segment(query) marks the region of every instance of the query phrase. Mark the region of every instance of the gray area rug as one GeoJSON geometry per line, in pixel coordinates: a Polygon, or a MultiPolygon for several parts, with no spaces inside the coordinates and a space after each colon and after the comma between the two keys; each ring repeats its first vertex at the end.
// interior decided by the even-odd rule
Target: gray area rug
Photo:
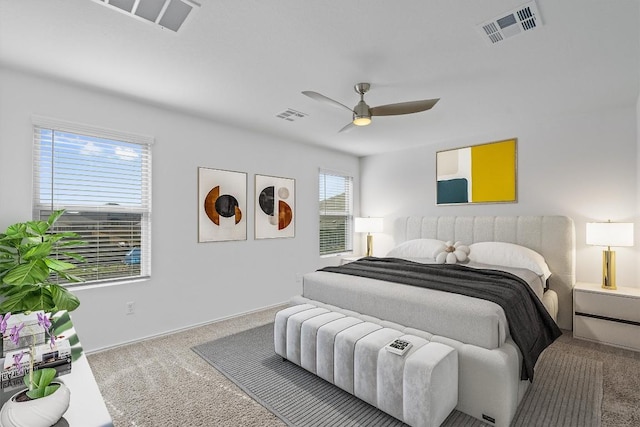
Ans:
{"type": "MultiPolygon", "coordinates": [[[[288,425],[297,427],[324,426],[357,427],[407,426],[398,420],[325,381],[275,354],[273,348],[273,324],[271,323],[193,347],[192,350],[288,425]]],[[[540,358],[536,367],[536,380],[526,393],[511,426],[559,426],[600,427],[603,383],[603,362],[584,358],[549,348],[540,358]]],[[[447,427],[475,427],[490,425],[455,410],[447,419],[443,425],[447,427]]]]}

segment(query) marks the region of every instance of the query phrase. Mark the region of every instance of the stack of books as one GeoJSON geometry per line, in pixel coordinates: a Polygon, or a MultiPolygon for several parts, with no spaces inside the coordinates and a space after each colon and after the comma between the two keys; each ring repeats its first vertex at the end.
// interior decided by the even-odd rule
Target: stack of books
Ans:
{"type": "Polygon", "coordinates": [[[6,322],[6,332],[1,344],[2,352],[1,356],[6,357],[7,353],[27,347],[32,344],[38,345],[45,343],[45,331],[38,323],[37,314],[43,315],[44,311],[37,311],[29,314],[20,313],[11,315],[6,322]],[[10,332],[12,328],[21,325],[20,336],[17,343],[14,343],[10,337],[10,332]]]}
{"type": "MultiPolygon", "coordinates": [[[[41,344],[34,347],[34,358],[33,369],[36,370],[47,368],[55,368],[59,376],[69,373],[71,370],[72,357],[70,344],[68,340],[59,340],[53,348],[48,344],[41,344]]],[[[9,352],[4,356],[3,369],[0,373],[0,388],[5,389],[9,389],[19,387],[24,387],[23,377],[29,374],[31,356],[28,352],[29,348],[22,349],[9,352]],[[14,355],[20,355],[22,352],[22,356],[17,364],[14,355]]]]}

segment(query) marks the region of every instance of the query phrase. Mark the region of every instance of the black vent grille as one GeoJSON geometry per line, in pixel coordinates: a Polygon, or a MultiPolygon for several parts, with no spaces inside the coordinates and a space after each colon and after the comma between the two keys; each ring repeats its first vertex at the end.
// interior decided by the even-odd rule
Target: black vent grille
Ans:
{"type": "Polygon", "coordinates": [[[502,36],[498,30],[498,28],[495,23],[486,24],[483,28],[492,43],[496,43],[503,40],[502,36]]]}
{"type": "Polygon", "coordinates": [[[501,14],[490,20],[484,22],[477,26],[478,31],[482,34],[483,38],[491,44],[495,44],[543,25],[535,0],[531,0],[515,9],[501,14]]]}
{"type": "Polygon", "coordinates": [[[296,120],[296,119],[300,119],[306,117],[308,114],[289,108],[284,111],[276,115],[276,117],[277,117],[284,120],[292,122],[296,120]]]}
{"type": "Polygon", "coordinates": [[[535,16],[531,11],[530,7],[526,7],[521,10],[517,12],[518,17],[521,22],[522,27],[525,31],[533,29],[536,27],[536,21],[535,16]]]}

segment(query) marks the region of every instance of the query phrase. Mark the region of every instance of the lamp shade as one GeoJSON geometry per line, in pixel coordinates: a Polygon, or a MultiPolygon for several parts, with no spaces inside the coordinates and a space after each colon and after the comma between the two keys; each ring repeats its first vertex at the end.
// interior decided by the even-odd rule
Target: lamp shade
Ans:
{"type": "Polygon", "coordinates": [[[383,232],[383,218],[361,217],[356,217],[354,225],[354,231],[359,233],[361,232],[374,233],[383,232]]]}
{"type": "Polygon", "coordinates": [[[607,246],[633,246],[634,242],[634,230],[633,223],[596,222],[598,223],[587,223],[586,234],[586,242],[588,245],[607,246]]]}

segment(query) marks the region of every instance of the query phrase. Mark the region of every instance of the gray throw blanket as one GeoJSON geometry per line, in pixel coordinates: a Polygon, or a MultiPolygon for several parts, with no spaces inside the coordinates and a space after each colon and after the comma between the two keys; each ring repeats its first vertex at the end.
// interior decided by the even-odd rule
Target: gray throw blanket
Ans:
{"type": "Polygon", "coordinates": [[[504,310],[512,339],[519,348],[523,356],[521,379],[533,380],[535,363],[543,350],[559,337],[562,333],[541,302],[526,282],[513,274],[498,270],[470,268],[459,264],[423,264],[401,259],[366,257],[354,262],[335,267],[326,267],[318,271],[331,272],[358,276],[416,286],[460,294],[490,301],[499,305],[504,310]]]}

